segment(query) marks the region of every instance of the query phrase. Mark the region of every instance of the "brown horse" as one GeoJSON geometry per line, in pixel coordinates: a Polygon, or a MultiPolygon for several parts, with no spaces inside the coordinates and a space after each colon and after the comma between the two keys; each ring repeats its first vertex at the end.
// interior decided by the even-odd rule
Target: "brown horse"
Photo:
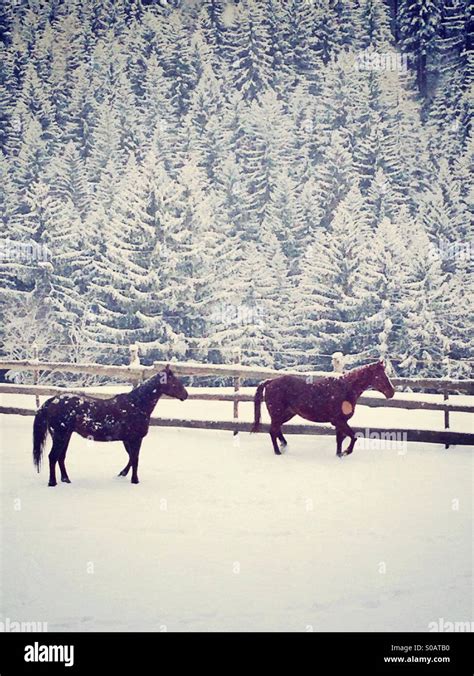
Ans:
{"type": "Polygon", "coordinates": [[[297,415],[313,422],[331,422],[336,429],[337,456],[348,455],[352,453],[356,440],[355,434],[347,422],[352,417],[358,399],[364,391],[370,388],[380,391],[387,398],[393,398],[395,391],[385,371],[383,360],[369,365],[354,369],[340,377],[329,377],[310,383],[299,377],[287,375],[265,381],[258,386],[254,400],[255,417],[252,432],[259,432],[261,406],[264,390],[266,405],[271,419],[270,432],[275,454],[281,454],[277,439],[286,447],[287,443],[282,433],[282,425],[297,415]],[[342,452],[342,442],[347,435],[351,440],[346,451],[342,452]]]}
{"type": "Polygon", "coordinates": [[[162,394],[184,401],[188,396],[187,390],[166,365],[166,368],[128,393],[121,394],[109,399],[101,399],[80,395],[61,395],[48,399],[36,413],[33,429],[33,461],[39,473],[43,450],[48,430],[52,437],[53,443],[49,458],[50,475],[48,486],[56,486],[55,465],[59,463],[62,482],[70,483],[65,464],[66,453],[72,433],[76,432],[82,436],[97,441],[122,441],[129,456],[129,461],[118,476],[126,476],[132,467],[131,483],[139,483],[137,471],[140,448],[143,438],[147,435],[151,414],[162,394]]]}

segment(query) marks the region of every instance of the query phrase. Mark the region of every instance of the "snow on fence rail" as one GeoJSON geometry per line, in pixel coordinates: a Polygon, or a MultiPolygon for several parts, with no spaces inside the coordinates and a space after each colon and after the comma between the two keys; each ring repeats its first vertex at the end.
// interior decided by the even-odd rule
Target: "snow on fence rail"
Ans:
{"type": "MultiPolygon", "coordinates": [[[[30,360],[0,360],[0,370],[9,370],[39,372],[39,371],[78,373],[116,377],[125,377],[126,382],[134,383],[145,379],[162,370],[166,364],[170,363],[174,372],[178,375],[199,376],[211,376],[227,378],[254,379],[261,379],[275,377],[282,375],[289,375],[317,379],[334,375],[332,372],[314,371],[278,370],[264,367],[246,366],[238,364],[206,364],[187,362],[171,362],[165,361],[155,362],[153,366],[133,365],[124,366],[106,365],[91,363],[43,362],[34,359],[30,360]]],[[[433,390],[438,393],[451,392],[474,394],[474,380],[470,379],[462,380],[447,378],[390,378],[395,387],[408,387],[421,390],[433,390]]]]}
{"type": "MultiPolygon", "coordinates": [[[[457,404],[401,399],[394,399],[388,400],[377,397],[361,396],[357,403],[371,407],[384,407],[438,411],[474,413],[474,405],[464,404],[457,404]]],[[[75,387],[69,388],[54,386],[39,386],[21,385],[0,383],[0,394],[20,394],[40,396],[52,396],[66,392],[81,395],[91,395],[90,389],[75,387]]],[[[189,393],[189,400],[232,402],[251,402],[254,398],[254,394],[239,393],[218,393],[202,392],[202,393],[189,393]]],[[[114,394],[98,391],[94,391],[92,396],[104,399],[114,396],[114,394]]],[[[163,398],[168,398],[166,394],[163,398]]]]}
{"type": "MultiPolygon", "coordinates": [[[[233,421],[217,421],[152,418],[151,425],[205,429],[227,430],[235,432],[251,430],[251,423],[238,421],[238,403],[253,401],[253,395],[239,392],[241,379],[267,379],[284,373],[316,379],[337,374],[340,370],[338,360],[334,363],[336,374],[319,371],[280,371],[269,368],[239,365],[203,364],[188,362],[172,362],[173,371],[178,375],[200,377],[216,376],[233,379],[235,393],[190,393],[189,400],[228,401],[233,403],[233,421]]],[[[359,403],[365,406],[438,411],[443,412],[445,431],[404,429],[396,431],[403,434],[407,440],[443,444],[447,447],[452,444],[474,444],[474,434],[449,431],[449,412],[474,412],[474,406],[466,404],[452,404],[448,402],[449,392],[474,394],[474,380],[465,380],[426,378],[392,378],[395,388],[406,387],[421,390],[430,390],[444,395],[444,403],[395,398],[391,400],[368,396],[361,396],[359,403]]],[[[130,366],[103,365],[94,363],[84,364],[74,364],[62,362],[41,362],[37,359],[27,360],[0,360],[0,370],[32,371],[36,375],[41,371],[79,373],[123,378],[127,383],[136,384],[160,371],[168,362],[155,362],[153,366],[141,366],[136,354],[132,352],[130,366]]],[[[35,394],[38,406],[39,396],[51,396],[65,392],[83,394],[85,389],[34,385],[0,384],[0,393],[21,394],[35,394]]],[[[290,434],[331,434],[335,431],[328,425],[289,425],[284,428],[290,434]]],[[[0,413],[24,415],[34,415],[35,410],[16,407],[0,407],[0,413]]],[[[96,397],[105,398],[113,395],[95,392],[96,397]]],[[[384,428],[371,428],[375,432],[385,432],[384,428]]],[[[268,425],[261,425],[261,432],[268,431],[268,425]]],[[[363,430],[355,427],[356,432],[363,430]]]]}

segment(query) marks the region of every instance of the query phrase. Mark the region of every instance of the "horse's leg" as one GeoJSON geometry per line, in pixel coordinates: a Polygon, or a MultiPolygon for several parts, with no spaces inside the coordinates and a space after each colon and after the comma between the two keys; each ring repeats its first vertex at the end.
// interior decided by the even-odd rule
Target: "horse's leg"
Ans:
{"type": "Polygon", "coordinates": [[[266,403],[267,409],[270,416],[271,421],[269,433],[271,438],[275,455],[281,455],[280,449],[277,440],[278,436],[281,432],[281,425],[278,414],[278,408],[270,398],[267,398],[266,403]]]}
{"type": "Polygon", "coordinates": [[[64,444],[64,432],[61,431],[61,433],[55,428],[53,435],[53,444],[51,450],[49,454],[49,464],[50,472],[48,486],[57,486],[55,471],[56,463],[59,459],[62,453],[64,444]]]}
{"type": "Polygon", "coordinates": [[[287,441],[282,432],[281,425],[282,425],[287,422],[293,418],[295,414],[294,412],[290,410],[285,410],[281,418],[281,422],[280,429],[278,435],[278,439],[282,442],[283,446],[287,447],[287,441]]]}
{"type": "Polygon", "coordinates": [[[270,432],[275,455],[281,455],[280,447],[279,447],[277,439],[280,439],[285,446],[288,445],[284,436],[283,436],[281,428],[282,424],[294,417],[295,413],[287,408],[284,400],[281,396],[271,397],[266,394],[266,401],[267,409],[271,419],[270,432]]]}
{"type": "Polygon", "coordinates": [[[339,457],[342,457],[342,444],[345,437],[346,436],[344,432],[339,428],[337,428],[336,431],[337,451],[336,455],[339,457]]]}
{"type": "Polygon", "coordinates": [[[338,424],[339,429],[345,436],[349,436],[351,440],[349,445],[347,449],[341,455],[348,455],[352,453],[354,446],[356,442],[357,438],[354,432],[345,420],[338,424]]]}
{"type": "Polygon", "coordinates": [[[122,469],[118,476],[121,476],[126,477],[129,471],[132,466],[131,455],[130,446],[129,442],[125,441],[123,441],[126,450],[129,456],[129,461],[126,466],[122,469]]]}
{"type": "Polygon", "coordinates": [[[277,439],[281,433],[281,427],[280,422],[276,423],[272,421],[270,428],[270,434],[274,449],[274,453],[281,456],[281,452],[278,444],[277,439]]]}
{"type": "Polygon", "coordinates": [[[138,484],[139,482],[137,470],[138,470],[138,465],[139,455],[142,439],[139,439],[132,442],[130,442],[131,454],[132,470],[132,474],[131,483],[138,484]]]}
{"type": "Polygon", "coordinates": [[[58,462],[61,474],[61,482],[71,483],[71,482],[68,476],[65,464],[65,460],[67,452],[68,446],[70,440],[71,434],[64,439],[64,447],[62,452],[58,459],[58,462]]]}

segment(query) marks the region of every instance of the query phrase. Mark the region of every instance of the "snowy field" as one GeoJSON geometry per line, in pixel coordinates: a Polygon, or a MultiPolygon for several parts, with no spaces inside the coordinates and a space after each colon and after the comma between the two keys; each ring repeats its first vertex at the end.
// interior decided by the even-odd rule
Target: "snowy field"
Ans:
{"type": "MultiPolygon", "coordinates": [[[[46,467],[37,475],[31,461],[31,418],[0,416],[2,496],[2,571],[3,593],[0,620],[47,622],[49,631],[220,631],[426,631],[431,621],[472,621],[472,448],[409,443],[406,454],[395,450],[357,450],[350,458],[336,459],[334,437],[290,436],[287,454],[275,458],[268,436],[179,429],[152,428],[141,449],[138,486],[116,476],[127,460],[121,443],[94,444],[73,435],[68,454],[68,468],[73,484],[48,488],[46,467]]],[[[354,425],[443,428],[443,413],[358,408],[354,425]]],[[[229,419],[233,404],[162,400],[155,411],[162,416],[229,419]]],[[[467,414],[451,415],[452,429],[469,431],[473,427],[467,414]]],[[[31,405],[32,397],[1,397],[2,403],[31,405]]],[[[241,404],[241,419],[251,419],[252,404],[241,404]]]]}

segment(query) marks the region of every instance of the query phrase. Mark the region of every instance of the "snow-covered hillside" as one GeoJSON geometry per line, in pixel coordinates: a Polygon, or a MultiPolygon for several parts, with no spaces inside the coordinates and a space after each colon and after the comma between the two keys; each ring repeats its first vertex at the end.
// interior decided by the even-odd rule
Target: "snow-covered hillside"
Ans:
{"type": "Polygon", "coordinates": [[[157,358],[204,359],[213,362],[235,362],[235,347],[241,348],[241,363],[283,367],[305,364],[325,371],[335,350],[352,355],[352,366],[384,356],[399,375],[470,376],[472,361],[468,282],[472,256],[469,180],[472,152],[469,103],[472,63],[468,49],[473,25],[467,0],[317,0],[176,0],[146,2],[123,0],[49,0],[40,3],[6,0],[0,10],[0,35],[3,39],[0,72],[0,303],[6,319],[0,327],[0,351],[7,356],[29,357],[35,340],[42,358],[107,362],[128,360],[128,345],[140,340],[147,363],[157,358]]]}

